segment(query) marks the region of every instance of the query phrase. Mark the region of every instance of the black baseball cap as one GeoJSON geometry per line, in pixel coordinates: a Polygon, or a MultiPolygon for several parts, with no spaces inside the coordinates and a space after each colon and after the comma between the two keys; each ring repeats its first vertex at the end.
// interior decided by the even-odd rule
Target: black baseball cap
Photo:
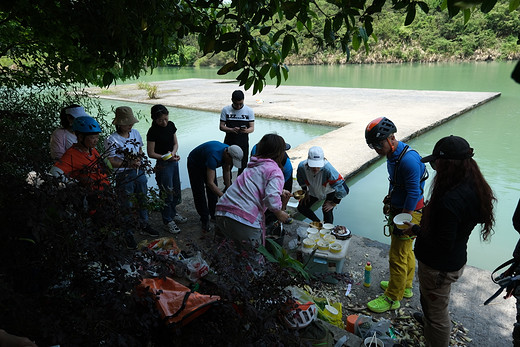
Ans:
{"type": "Polygon", "coordinates": [[[473,150],[470,146],[468,142],[463,138],[458,136],[450,135],[439,140],[435,145],[432,154],[421,159],[423,163],[434,161],[437,159],[445,159],[462,160],[470,158],[474,156],[473,150]]]}

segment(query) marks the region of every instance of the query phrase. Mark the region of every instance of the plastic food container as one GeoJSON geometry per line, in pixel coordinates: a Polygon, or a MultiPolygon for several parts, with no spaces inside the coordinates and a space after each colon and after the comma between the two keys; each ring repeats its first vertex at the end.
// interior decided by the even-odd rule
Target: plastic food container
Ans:
{"type": "Polygon", "coordinates": [[[308,236],[308,238],[317,242],[320,238],[320,235],[317,233],[313,234],[308,234],[307,238],[308,236]]]}
{"type": "Polygon", "coordinates": [[[331,234],[326,234],[328,235],[323,236],[323,240],[329,243],[330,244],[334,243],[336,241],[336,237],[335,236],[331,234]]]}
{"type": "Polygon", "coordinates": [[[330,235],[331,231],[328,229],[321,229],[319,232],[321,237],[323,237],[327,235],[330,235]]]}
{"type": "Polygon", "coordinates": [[[309,238],[306,238],[302,241],[304,249],[305,248],[309,248],[311,249],[315,247],[316,245],[316,241],[309,238]]]}
{"type": "Polygon", "coordinates": [[[315,234],[319,234],[319,230],[315,228],[310,227],[307,229],[307,233],[310,235],[315,234]]]}
{"type": "Polygon", "coordinates": [[[317,244],[318,249],[321,250],[325,251],[329,249],[329,243],[324,240],[320,239],[321,240],[318,240],[316,244],[317,244]]]}
{"type": "Polygon", "coordinates": [[[161,156],[162,160],[166,161],[172,158],[172,153],[170,152],[167,153],[161,156]]]}
{"type": "Polygon", "coordinates": [[[329,223],[325,223],[324,225],[323,223],[323,228],[326,229],[330,230],[334,229],[334,224],[329,223]]]}
{"type": "Polygon", "coordinates": [[[331,243],[329,247],[329,251],[332,253],[337,253],[341,252],[342,248],[342,245],[338,243],[331,243]]]}

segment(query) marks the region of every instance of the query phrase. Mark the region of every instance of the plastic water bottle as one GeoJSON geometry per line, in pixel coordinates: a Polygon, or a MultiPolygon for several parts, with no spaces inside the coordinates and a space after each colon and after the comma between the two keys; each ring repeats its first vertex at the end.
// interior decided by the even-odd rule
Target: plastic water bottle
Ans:
{"type": "Polygon", "coordinates": [[[364,281],[363,285],[366,287],[370,287],[371,283],[371,273],[372,267],[370,262],[367,262],[365,268],[364,277],[364,281]]]}

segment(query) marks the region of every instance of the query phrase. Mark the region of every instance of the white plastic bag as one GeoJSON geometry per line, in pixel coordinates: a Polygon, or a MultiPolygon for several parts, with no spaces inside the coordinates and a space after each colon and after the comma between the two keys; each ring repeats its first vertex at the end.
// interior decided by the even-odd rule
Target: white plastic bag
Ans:
{"type": "Polygon", "coordinates": [[[200,251],[194,256],[183,260],[187,267],[186,276],[190,281],[194,282],[206,275],[209,271],[209,267],[205,260],[202,257],[200,251]]]}

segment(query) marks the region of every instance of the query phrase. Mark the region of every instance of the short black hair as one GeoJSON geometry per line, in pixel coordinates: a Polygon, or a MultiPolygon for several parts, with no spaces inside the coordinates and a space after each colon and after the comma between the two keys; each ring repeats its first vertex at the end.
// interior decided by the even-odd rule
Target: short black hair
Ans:
{"type": "Polygon", "coordinates": [[[235,90],[232,94],[232,101],[237,101],[244,100],[244,93],[240,90],[235,90]]]}
{"type": "Polygon", "coordinates": [[[167,109],[164,105],[158,104],[156,105],[154,105],[151,109],[151,116],[152,120],[155,120],[164,114],[168,115],[169,113],[167,109]]]}

